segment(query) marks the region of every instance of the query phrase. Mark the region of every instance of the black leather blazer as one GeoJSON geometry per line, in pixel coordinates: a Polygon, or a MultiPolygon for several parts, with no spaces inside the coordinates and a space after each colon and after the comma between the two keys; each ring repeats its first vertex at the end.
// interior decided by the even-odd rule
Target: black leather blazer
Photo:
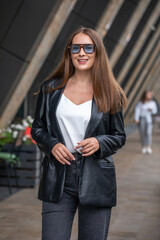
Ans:
{"type": "MultiPolygon", "coordinates": [[[[116,205],[116,179],[115,168],[112,156],[114,154],[125,144],[126,138],[124,127],[122,111],[112,115],[108,113],[99,112],[93,96],[91,116],[85,135],[85,138],[92,137],[96,137],[100,145],[100,149],[92,155],[88,157],[82,157],[83,164],[82,173],[79,183],[79,200],[82,205],[98,206],[105,207],[112,207],[116,205]]],[[[42,83],[38,99],[34,119],[31,131],[32,137],[36,142],[41,151],[44,152],[45,156],[42,163],[43,171],[39,187],[38,196],[39,200],[58,202],[62,198],[64,182],[65,178],[66,166],[58,162],[51,153],[52,148],[58,143],[62,143],[65,144],[64,139],[56,118],[56,109],[61,96],[65,87],[50,93],[45,93],[45,86],[48,84],[55,87],[59,80],[55,79],[52,79],[42,83]]]]}

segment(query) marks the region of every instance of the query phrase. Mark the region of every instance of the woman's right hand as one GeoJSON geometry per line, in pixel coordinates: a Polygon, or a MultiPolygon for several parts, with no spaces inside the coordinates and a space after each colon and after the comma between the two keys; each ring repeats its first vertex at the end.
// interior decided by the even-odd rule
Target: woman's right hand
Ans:
{"type": "Polygon", "coordinates": [[[65,145],[61,143],[57,143],[52,149],[52,151],[51,151],[53,155],[58,161],[64,165],[66,164],[70,165],[70,162],[68,161],[75,160],[75,158],[74,157],[66,147],[65,145]]]}

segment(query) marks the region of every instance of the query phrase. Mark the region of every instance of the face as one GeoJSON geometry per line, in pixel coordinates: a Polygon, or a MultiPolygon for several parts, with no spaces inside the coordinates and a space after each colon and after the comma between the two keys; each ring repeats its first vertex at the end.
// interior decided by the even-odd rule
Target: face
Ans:
{"type": "Polygon", "coordinates": [[[153,96],[152,92],[150,91],[149,90],[146,94],[146,100],[151,100],[153,96]]]}
{"type": "MultiPolygon", "coordinates": [[[[79,53],[73,54],[71,52],[71,56],[72,62],[76,70],[83,71],[90,70],[93,66],[95,59],[95,50],[93,53],[89,54],[85,53],[84,48],[83,50],[82,46],[79,53]]],[[[83,33],[80,33],[73,37],[72,44],[94,44],[92,40],[88,35],[83,33]]]]}

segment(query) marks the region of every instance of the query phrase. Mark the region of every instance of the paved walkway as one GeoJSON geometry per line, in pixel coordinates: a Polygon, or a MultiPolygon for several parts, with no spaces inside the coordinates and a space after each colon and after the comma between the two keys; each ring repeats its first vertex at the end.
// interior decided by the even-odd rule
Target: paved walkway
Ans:
{"type": "MultiPolygon", "coordinates": [[[[118,195],[118,203],[116,208],[113,208],[109,235],[108,240],[160,240],[160,131],[156,130],[154,135],[153,154],[151,155],[143,155],[140,153],[139,138],[137,131],[128,137],[126,146],[114,157],[117,171],[118,195]]],[[[37,200],[37,188],[35,189],[30,189],[22,190],[0,203],[0,240],[40,240],[41,230],[41,201],[37,200]]],[[[74,222],[71,240],[77,240],[77,213],[74,222]]]]}

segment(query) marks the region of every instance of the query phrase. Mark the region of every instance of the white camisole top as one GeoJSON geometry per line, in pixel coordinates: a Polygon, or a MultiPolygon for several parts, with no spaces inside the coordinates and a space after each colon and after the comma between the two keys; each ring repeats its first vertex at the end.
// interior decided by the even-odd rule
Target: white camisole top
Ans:
{"type": "MultiPolygon", "coordinates": [[[[77,142],[82,141],[84,138],[85,132],[89,121],[91,116],[91,112],[92,100],[90,100],[78,105],[75,104],[70,100],[63,94],[62,95],[58,105],[56,112],[56,116],[67,148],[70,152],[75,152],[77,151],[73,148],[77,145],[77,142]]],[[[80,148],[76,150],[81,153],[80,148]]]]}

